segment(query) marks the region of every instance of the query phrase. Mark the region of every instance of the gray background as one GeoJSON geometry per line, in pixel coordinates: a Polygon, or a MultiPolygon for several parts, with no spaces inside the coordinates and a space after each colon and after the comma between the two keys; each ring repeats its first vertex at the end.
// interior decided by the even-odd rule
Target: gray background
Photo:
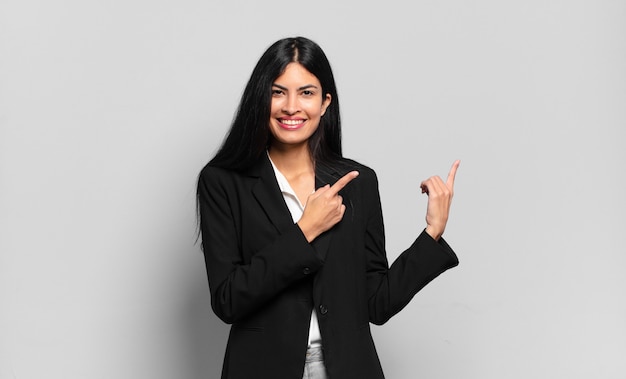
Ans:
{"type": "Polygon", "coordinates": [[[437,1],[332,2],[155,0],[1,0],[0,9],[0,379],[79,378],[215,378],[219,375],[228,328],[211,313],[203,258],[194,240],[194,200],[196,176],[224,136],[244,85],[259,55],[276,39],[299,34],[312,38],[324,48],[335,70],[343,113],[345,155],[371,166],[379,173],[390,260],[395,258],[423,228],[426,200],[419,192],[419,181],[433,174],[446,175],[453,159],[462,159],[447,237],[462,263],[424,289],[405,310],[382,327],[372,327],[388,378],[626,378],[625,172],[626,82],[626,2],[605,0],[437,1]]]}

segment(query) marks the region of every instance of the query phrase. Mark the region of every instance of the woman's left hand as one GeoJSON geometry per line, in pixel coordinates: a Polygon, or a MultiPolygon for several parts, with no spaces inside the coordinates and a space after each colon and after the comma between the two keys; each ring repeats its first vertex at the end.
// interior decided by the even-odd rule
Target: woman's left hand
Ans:
{"type": "Polygon", "coordinates": [[[455,176],[461,160],[457,160],[453,164],[447,178],[445,184],[439,176],[434,176],[423,181],[420,185],[422,192],[428,194],[428,201],[426,219],[427,226],[426,231],[433,239],[438,240],[444,232],[447,222],[451,203],[454,191],[453,191],[455,176]]]}

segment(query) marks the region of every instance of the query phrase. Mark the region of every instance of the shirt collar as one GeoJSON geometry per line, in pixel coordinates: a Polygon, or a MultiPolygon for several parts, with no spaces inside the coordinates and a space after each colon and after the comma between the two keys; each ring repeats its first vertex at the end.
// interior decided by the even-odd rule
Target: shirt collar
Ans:
{"type": "Polygon", "coordinates": [[[268,151],[268,158],[274,171],[279,187],[282,193],[291,194],[289,195],[295,196],[295,192],[291,187],[285,176],[278,170],[274,163],[271,159],[268,151]]]}

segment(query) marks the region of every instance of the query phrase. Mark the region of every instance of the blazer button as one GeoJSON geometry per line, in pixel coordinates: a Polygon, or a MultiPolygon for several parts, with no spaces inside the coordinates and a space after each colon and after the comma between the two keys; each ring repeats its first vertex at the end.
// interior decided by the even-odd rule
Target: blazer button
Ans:
{"type": "Polygon", "coordinates": [[[326,306],[322,305],[320,305],[319,308],[320,312],[322,315],[326,315],[328,312],[328,310],[326,306]]]}
{"type": "Polygon", "coordinates": [[[306,275],[310,274],[310,268],[306,267],[303,270],[303,274],[306,275]]]}

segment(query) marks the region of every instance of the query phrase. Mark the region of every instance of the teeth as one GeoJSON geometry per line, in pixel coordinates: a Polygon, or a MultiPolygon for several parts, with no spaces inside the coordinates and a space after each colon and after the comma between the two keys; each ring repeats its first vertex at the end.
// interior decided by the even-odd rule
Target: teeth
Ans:
{"type": "Polygon", "coordinates": [[[280,121],[284,124],[289,125],[296,125],[300,124],[304,122],[304,120],[287,120],[283,119],[280,121]]]}

